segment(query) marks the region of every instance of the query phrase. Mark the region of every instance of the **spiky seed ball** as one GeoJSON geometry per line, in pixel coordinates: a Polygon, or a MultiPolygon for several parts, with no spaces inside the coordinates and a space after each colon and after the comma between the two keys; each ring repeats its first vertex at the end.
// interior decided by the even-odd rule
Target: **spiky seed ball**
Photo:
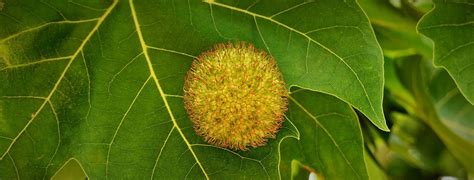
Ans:
{"type": "Polygon", "coordinates": [[[201,136],[209,143],[218,146],[238,150],[246,150],[250,147],[264,146],[268,138],[274,138],[281,125],[284,113],[287,109],[287,102],[288,92],[274,59],[263,51],[255,49],[253,45],[242,43],[217,44],[213,49],[201,54],[193,63],[186,77],[184,89],[184,100],[186,109],[194,126],[196,133],[201,136]]]}

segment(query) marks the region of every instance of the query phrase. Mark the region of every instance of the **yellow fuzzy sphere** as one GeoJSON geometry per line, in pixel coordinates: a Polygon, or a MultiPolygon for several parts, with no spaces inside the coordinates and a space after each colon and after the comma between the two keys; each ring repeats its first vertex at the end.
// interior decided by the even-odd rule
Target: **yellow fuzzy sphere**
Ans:
{"type": "Polygon", "coordinates": [[[251,44],[240,43],[236,44],[218,44],[211,50],[200,55],[193,63],[185,78],[184,95],[185,106],[197,134],[204,137],[205,141],[216,146],[238,150],[246,150],[250,147],[264,146],[268,138],[274,138],[282,123],[284,114],[287,109],[287,102],[288,92],[285,88],[285,84],[274,60],[263,51],[255,49],[251,44]]]}

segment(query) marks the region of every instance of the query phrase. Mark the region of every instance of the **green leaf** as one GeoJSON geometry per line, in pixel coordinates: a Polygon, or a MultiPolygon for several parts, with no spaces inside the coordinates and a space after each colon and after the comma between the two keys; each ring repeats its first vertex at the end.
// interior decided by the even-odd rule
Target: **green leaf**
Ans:
{"type": "Polygon", "coordinates": [[[294,120],[292,121],[299,131],[299,139],[289,139],[282,142],[282,161],[281,170],[283,179],[289,179],[291,170],[291,162],[295,160],[304,165],[307,169],[321,175],[326,179],[368,179],[364,156],[362,135],[357,116],[350,106],[331,96],[313,92],[306,90],[300,89],[295,91],[291,94],[288,118],[294,120]],[[324,104],[324,106],[319,106],[319,104],[324,104]]]}
{"type": "Polygon", "coordinates": [[[435,65],[445,68],[453,78],[462,93],[471,104],[474,104],[474,64],[472,60],[473,59],[474,45],[474,37],[472,32],[474,31],[474,16],[471,15],[474,13],[474,2],[467,0],[448,0],[450,1],[435,0],[435,8],[434,8],[422,18],[418,25],[418,31],[432,39],[434,43],[434,61],[435,65]]]}
{"type": "Polygon", "coordinates": [[[442,123],[450,129],[456,134],[464,139],[474,145],[474,123],[473,119],[474,115],[474,105],[470,104],[462,95],[454,82],[451,78],[445,71],[441,71],[436,74],[431,81],[430,86],[430,91],[435,103],[436,111],[442,123]]]}
{"type": "MultiPolygon", "coordinates": [[[[194,58],[217,43],[232,41],[243,41],[252,42],[259,48],[267,50],[276,59],[288,86],[299,86],[338,97],[342,102],[332,97],[339,105],[329,106],[323,103],[309,102],[312,107],[300,106],[310,110],[321,108],[338,112],[340,104],[344,104],[345,111],[351,108],[344,102],[352,105],[366,115],[379,128],[387,130],[381,106],[383,79],[382,55],[366,17],[354,0],[345,2],[341,1],[278,2],[270,1],[211,2],[191,1],[83,1],[79,3],[72,1],[5,1],[0,15],[0,107],[0,179],[33,179],[50,178],[71,158],[76,159],[89,178],[98,179],[143,178],[213,178],[217,179],[230,178],[279,179],[279,146],[283,139],[297,136],[297,130],[290,121],[298,120],[303,128],[317,128],[310,115],[287,119],[276,139],[270,140],[267,146],[244,152],[236,152],[206,144],[194,131],[185,111],[181,97],[184,77],[194,58]]],[[[365,179],[366,175],[361,146],[361,138],[357,135],[356,118],[351,110],[346,121],[352,120],[342,129],[337,122],[320,122],[332,136],[323,140],[318,147],[341,147],[325,153],[342,161],[319,162],[314,157],[307,161],[319,168],[323,164],[342,166],[341,171],[365,179]],[[352,133],[341,133],[347,127],[352,133]],[[331,130],[339,128],[337,135],[331,130]]],[[[330,177],[336,170],[325,167],[321,171],[330,177]]],[[[309,132],[301,137],[314,135],[309,132]]],[[[313,145],[310,138],[306,144],[313,145]]],[[[338,119],[333,115],[327,119],[338,119]]]]}
{"type": "Polygon", "coordinates": [[[401,69],[403,69],[405,77],[403,81],[417,99],[414,115],[422,120],[431,127],[448,149],[466,169],[470,174],[474,173],[474,143],[469,138],[468,134],[472,132],[472,116],[464,117],[463,110],[469,113],[474,107],[463,98],[456,97],[456,92],[454,84],[449,77],[441,75],[436,76],[432,79],[428,65],[419,59],[408,59],[402,63],[401,69]],[[468,129],[466,134],[455,125],[464,125],[468,129]],[[459,117],[457,113],[461,113],[459,117]]]}
{"type": "Polygon", "coordinates": [[[306,166],[295,160],[292,160],[291,163],[291,178],[289,179],[308,179],[308,178],[312,172],[307,169],[307,166],[306,166]]]}
{"type": "Polygon", "coordinates": [[[380,44],[384,52],[384,55],[393,58],[420,53],[427,57],[431,57],[432,49],[427,39],[420,35],[416,31],[416,24],[417,20],[413,17],[409,16],[400,9],[398,9],[391,4],[391,1],[383,0],[358,0],[363,9],[368,15],[380,44]]]}
{"type": "Polygon", "coordinates": [[[428,172],[441,172],[446,169],[437,169],[441,155],[445,150],[444,145],[429,127],[419,119],[415,117],[400,113],[392,113],[391,118],[393,121],[392,131],[389,137],[388,142],[390,149],[394,152],[409,165],[428,172]]]}
{"type": "MultiPolygon", "coordinates": [[[[390,91],[390,95],[393,96],[393,100],[404,107],[408,112],[413,112],[413,108],[416,104],[415,100],[410,92],[403,85],[399,78],[398,74],[397,73],[397,69],[396,60],[387,57],[383,60],[385,61],[384,66],[385,74],[384,72],[385,81],[385,85],[384,85],[387,90],[390,91]]],[[[389,97],[391,96],[387,96],[385,97],[389,97]]]]}
{"type": "Polygon", "coordinates": [[[390,74],[391,83],[385,83],[393,85],[387,87],[396,98],[398,103],[407,111],[408,115],[397,113],[392,113],[393,126],[390,135],[390,147],[408,162],[425,170],[429,173],[438,173],[455,176],[461,178],[466,177],[466,172],[460,167],[464,166],[468,171],[472,171],[474,156],[469,152],[474,150],[471,135],[473,130],[472,115],[474,108],[460,93],[454,82],[451,78],[444,70],[434,69],[430,62],[421,60],[421,56],[412,56],[393,60],[388,58],[385,65],[391,64],[385,68],[390,74]],[[421,124],[416,121],[424,121],[431,129],[424,128],[425,124],[421,124]],[[442,146],[446,146],[450,153],[444,152],[442,146]],[[432,137],[432,130],[439,138],[432,137]],[[444,145],[437,143],[440,139],[444,145]],[[400,82],[405,86],[400,87],[400,82]],[[404,87],[408,89],[408,95],[404,87]],[[452,155],[458,161],[454,161],[452,155]]]}
{"type": "Polygon", "coordinates": [[[387,180],[388,178],[384,171],[383,170],[370,155],[366,152],[364,154],[365,161],[367,162],[367,166],[369,178],[371,180],[387,180]]]}

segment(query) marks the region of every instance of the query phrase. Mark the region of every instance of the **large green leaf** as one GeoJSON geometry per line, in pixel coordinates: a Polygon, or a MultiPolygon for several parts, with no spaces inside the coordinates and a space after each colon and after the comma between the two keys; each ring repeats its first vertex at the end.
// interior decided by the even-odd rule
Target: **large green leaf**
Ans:
{"type": "Polygon", "coordinates": [[[453,78],[463,94],[471,104],[474,104],[474,64],[473,59],[474,53],[474,2],[471,0],[450,0],[446,1],[442,0],[435,0],[435,7],[427,14],[421,20],[418,25],[418,31],[432,39],[435,47],[434,52],[434,61],[435,65],[445,68],[453,78]]]}
{"type": "MultiPolygon", "coordinates": [[[[229,41],[246,41],[270,52],[276,59],[288,86],[299,86],[333,95],[357,108],[381,129],[387,130],[381,107],[383,79],[382,55],[366,17],[354,1],[311,1],[307,2],[243,1],[236,2],[166,1],[84,1],[80,3],[72,1],[14,1],[5,1],[0,14],[0,122],[0,178],[5,179],[29,179],[50,178],[65,163],[71,159],[77,160],[88,176],[92,178],[203,178],[278,178],[279,144],[288,137],[296,137],[297,130],[290,121],[295,120],[307,129],[313,127],[315,122],[308,116],[297,119],[288,119],[275,140],[271,140],[267,146],[244,152],[236,152],[208,145],[195,133],[183,107],[181,96],[184,76],[195,56],[216,44],[229,41]]],[[[355,174],[362,179],[366,178],[360,141],[354,124],[350,124],[352,134],[331,129],[339,124],[320,124],[331,127],[324,131],[330,138],[318,143],[320,147],[340,147],[338,151],[324,152],[343,160],[328,163],[336,168],[347,169],[348,176],[355,174]]],[[[337,110],[341,107],[312,102],[304,109],[325,108],[337,110]]],[[[333,174],[334,169],[326,167],[321,170],[323,174],[333,174]]],[[[355,117],[351,114],[348,119],[353,123],[355,117]]],[[[315,134],[300,134],[301,137],[315,134]]]]}

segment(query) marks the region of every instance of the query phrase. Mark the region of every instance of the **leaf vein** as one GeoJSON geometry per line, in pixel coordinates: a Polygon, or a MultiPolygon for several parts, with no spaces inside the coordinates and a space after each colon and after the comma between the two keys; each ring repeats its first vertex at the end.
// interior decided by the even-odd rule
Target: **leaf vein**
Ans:
{"type": "Polygon", "coordinates": [[[108,146],[107,156],[105,166],[106,164],[106,180],[108,177],[108,169],[110,162],[110,154],[112,147],[112,146],[115,141],[115,139],[124,121],[128,114],[131,110],[136,101],[147,84],[148,82],[151,78],[151,76],[149,76],[140,88],[125,112],[120,121],[108,146]]]}
{"type": "Polygon", "coordinates": [[[186,56],[192,58],[196,58],[196,56],[192,55],[182,52],[174,50],[173,50],[162,48],[150,46],[146,46],[150,49],[156,50],[159,51],[167,52],[180,55],[186,56]]]}
{"type": "Polygon", "coordinates": [[[167,144],[168,140],[172,133],[175,128],[174,125],[169,132],[161,148],[160,149],[159,153],[156,160],[155,159],[155,163],[151,174],[151,179],[153,179],[154,175],[155,172],[159,161],[164,148],[165,148],[166,144],[167,144]]]}
{"type": "Polygon", "coordinates": [[[115,73],[111,79],[108,84],[108,89],[107,87],[109,95],[112,95],[111,90],[110,91],[113,82],[115,81],[116,77],[122,73],[125,69],[143,54],[144,53],[140,53],[137,55],[124,66],[116,73],[115,73]]]}
{"type": "Polygon", "coordinates": [[[306,4],[308,4],[314,2],[314,0],[309,0],[291,7],[286,9],[274,14],[269,18],[273,18],[280,15],[288,12],[297,8],[306,4]]]}
{"type": "Polygon", "coordinates": [[[59,122],[59,118],[57,113],[52,103],[48,103],[53,114],[55,118],[55,121],[57,126],[58,138],[58,142],[55,151],[49,161],[46,167],[46,169],[44,173],[43,179],[45,179],[48,172],[49,167],[51,166],[52,162],[58,151],[61,143],[61,134],[59,122]]]}
{"type": "Polygon", "coordinates": [[[0,42],[4,42],[19,36],[26,33],[41,29],[48,26],[56,24],[77,24],[90,22],[97,21],[101,20],[101,18],[92,18],[94,19],[78,20],[68,20],[52,22],[45,23],[41,25],[27,29],[21,31],[10,35],[0,40],[0,42]]]}
{"type": "Polygon", "coordinates": [[[86,74],[88,82],[88,90],[87,95],[88,107],[85,118],[86,124],[88,126],[89,126],[89,122],[88,120],[90,112],[92,108],[91,99],[91,79],[90,77],[88,65],[87,65],[84,53],[81,50],[82,60],[83,58],[84,67],[86,74]]]}
{"type": "Polygon", "coordinates": [[[19,68],[26,67],[34,65],[46,63],[51,62],[59,61],[69,59],[73,57],[71,56],[67,56],[65,57],[48,58],[46,59],[36,60],[32,62],[20,64],[12,65],[8,65],[0,70],[0,71],[4,71],[8,69],[19,68]]]}
{"type": "Polygon", "coordinates": [[[15,170],[17,179],[20,180],[20,177],[18,169],[15,162],[14,161],[14,160],[11,156],[9,152],[8,155],[10,159],[15,170]]]}

